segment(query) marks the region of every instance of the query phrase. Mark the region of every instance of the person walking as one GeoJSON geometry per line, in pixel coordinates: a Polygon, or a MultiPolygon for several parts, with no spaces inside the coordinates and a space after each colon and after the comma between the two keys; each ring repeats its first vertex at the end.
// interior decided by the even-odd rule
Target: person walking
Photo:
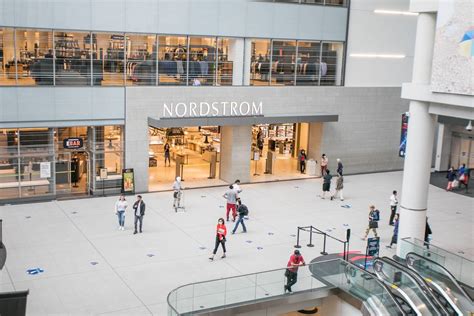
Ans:
{"type": "Polygon", "coordinates": [[[285,294],[287,290],[290,294],[292,291],[291,287],[297,282],[297,278],[298,268],[301,266],[305,265],[305,263],[304,259],[299,250],[295,250],[293,254],[291,255],[287,264],[287,268],[285,271],[285,275],[287,279],[287,283],[284,287],[285,294]]]}
{"type": "Polygon", "coordinates": [[[244,234],[245,233],[247,232],[247,229],[245,225],[244,220],[245,216],[247,216],[249,212],[247,206],[243,204],[242,203],[240,198],[237,198],[237,205],[238,219],[232,231],[232,234],[236,234],[235,233],[240,223],[242,226],[244,234]]]}
{"type": "Polygon", "coordinates": [[[168,142],[166,142],[165,146],[164,144],[164,149],[165,166],[166,168],[166,163],[168,160],[168,166],[170,166],[170,146],[168,142]]]}
{"type": "Polygon", "coordinates": [[[392,236],[390,245],[387,245],[386,248],[392,248],[393,243],[394,244],[397,244],[398,233],[399,221],[399,216],[401,216],[397,213],[396,213],[393,219],[393,225],[394,227],[393,234],[392,236]]]}
{"type": "Polygon", "coordinates": [[[233,185],[229,185],[229,190],[222,196],[227,199],[226,210],[226,220],[229,221],[229,215],[232,210],[232,212],[233,222],[234,220],[234,223],[237,215],[236,208],[237,194],[235,190],[234,189],[233,185]]]}
{"type": "Polygon", "coordinates": [[[307,157],[306,153],[304,149],[302,149],[299,154],[298,157],[299,165],[301,174],[305,173],[306,163],[307,157]]]}
{"type": "Polygon", "coordinates": [[[369,209],[369,211],[370,209],[368,218],[369,220],[369,225],[367,229],[366,228],[365,237],[361,239],[364,240],[366,240],[368,236],[370,230],[372,229],[373,232],[375,237],[378,237],[377,230],[376,230],[378,227],[378,222],[380,219],[380,213],[378,209],[376,209],[374,205],[371,205],[369,209]]]}
{"type": "Polygon", "coordinates": [[[389,225],[392,226],[394,225],[394,219],[397,209],[398,203],[398,199],[397,192],[395,189],[392,193],[392,194],[390,197],[390,205],[391,213],[389,221],[389,225]]]}
{"type": "Polygon", "coordinates": [[[182,178],[178,176],[173,184],[173,196],[174,200],[173,203],[173,207],[177,213],[177,210],[180,206],[182,190],[181,179],[182,178]]]}
{"type": "Polygon", "coordinates": [[[214,257],[217,252],[219,245],[221,245],[223,250],[223,254],[221,258],[225,258],[226,256],[226,246],[225,248],[226,239],[227,229],[225,225],[224,220],[223,218],[219,218],[216,230],[216,234],[215,245],[212,256],[209,258],[212,262],[214,259],[214,257]]]}
{"type": "Polygon", "coordinates": [[[455,186],[455,181],[457,181],[457,176],[453,166],[448,170],[448,172],[447,176],[448,182],[447,186],[446,191],[452,191],[455,186]]]}
{"type": "Polygon", "coordinates": [[[337,165],[336,174],[341,175],[342,177],[343,173],[343,165],[341,161],[341,159],[337,158],[337,165]]]}
{"type": "Polygon", "coordinates": [[[336,188],[335,193],[331,196],[331,200],[335,199],[339,194],[340,200],[341,201],[343,201],[344,200],[343,195],[343,178],[342,174],[338,174],[338,177],[336,183],[336,188]]]}
{"type": "Polygon", "coordinates": [[[145,214],[145,210],[146,206],[143,200],[141,195],[137,195],[137,200],[133,205],[134,215],[135,219],[134,224],[134,234],[137,234],[137,225],[139,221],[139,232],[142,233],[142,230],[143,218],[145,214]]]}
{"type": "Polygon", "coordinates": [[[323,178],[323,183],[322,192],[323,190],[321,197],[323,199],[325,199],[326,192],[330,192],[330,188],[332,176],[330,173],[329,169],[325,171],[327,172],[326,173],[323,178]]]}
{"type": "Polygon", "coordinates": [[[460,189],[463,184],[465,186],[466,192],[468,191],[469,173],[470,172],[465,163],[464,162],[458,170],[459,178],[459,187],[460,189]]]}
{"type": "Polygon", "coordinates": [[[329,161],[326,155],[327,154],[323,154],[321,158],[321,166],[320,164],[321,170],[321,177],[324,177],[325,174],[328,170],[328,163],[329,161]]]}
{"type": "Polygon", "coordinates": [[[119,226],[119,230],[124,230],[125,214],[126,208],[128,207],[128,203],[126,200],[124,195],[122,194],[121,194],[118,201],[116,201],[115,206],[115,212],[118,217],[119,226]]]}

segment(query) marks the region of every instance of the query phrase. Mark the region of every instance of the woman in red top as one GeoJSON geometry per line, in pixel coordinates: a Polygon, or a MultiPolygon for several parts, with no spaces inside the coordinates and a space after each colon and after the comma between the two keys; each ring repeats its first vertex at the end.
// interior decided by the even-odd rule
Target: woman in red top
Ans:
{"type": "Polygon", "coordinates": [[[225,246],[227,230],[223,218],[219,218],[218,223],[216,230],[216,236],[215,247],[213,253],[213,255],[209,258],[211,261],[214,260],[214,257],[217,252],[219,245],[222,245],[223,253],[223,254],[221,258],[225,258],[226,256],[226,250],[225,246]]]}

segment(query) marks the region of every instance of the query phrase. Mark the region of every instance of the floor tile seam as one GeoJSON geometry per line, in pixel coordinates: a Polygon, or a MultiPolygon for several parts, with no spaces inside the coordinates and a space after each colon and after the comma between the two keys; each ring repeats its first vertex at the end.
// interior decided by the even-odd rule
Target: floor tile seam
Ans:
{"type": "Polygon", "coordinates": [[[151,310],[149,310],[142,299],[135,293],[131,287],[120,275],[107,260],[105,256],[102,253],[95,245],[76,224],[67,213],[56,200],[55,202],[60,209],[76,228],[80,233],[90,244],[95,251],[101,256],[104,261],[110,268],[113,272],[119,279],[129,290],[142,305],[147,309],[150,314],[152,314],[151,310]]]}
{"type": "MultiPolygon", "coordinates": [[[[11,275],[7,266],[6,264],[4,267],[4,271],[6,271],[9,279],[14,291],[16,291],[16,288],[11,275]]],[[[6,282],[5,284],[7,284],[6,282]]]]}

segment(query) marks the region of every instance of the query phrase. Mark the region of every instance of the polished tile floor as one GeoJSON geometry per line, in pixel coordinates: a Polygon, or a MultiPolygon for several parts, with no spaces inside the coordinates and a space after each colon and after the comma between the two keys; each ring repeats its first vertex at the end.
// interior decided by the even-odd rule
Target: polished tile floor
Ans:
{"type": "MultiPolygon", "coordinates": [[[[388,199],[393,188],[401,191],[402,172],[349,176],[345,178],[345,202],[320,199],[321,179],[315,179],[243,185],[242,199],[250,210],[250,218],[247,222],[248,234],[239,233],[228,238],[228,258],[209,262],[208,257],[214,242],[214,231],[217,218],[224,216],[224,187],[189,190],[185,192],[186,212],[176,213],[171,209],[172,197],[170,192],[143,194],[147,207],[143,234],[133,235],[132,212],[126,214],[126,231],[119,231],[113,207],[117,197],[94,198],[21,205],[0,206],[0,216],[3,220],[3,239],[8,254],[6,266],[0,273],[0,287],[2,291],[29,289],[27,315],[167,315],[166,296],[172,289],[188,283],[284,267],[295,243],[296,226],[313,225],[343,239],[346,228],[350,227],[353,233],[350,250],[364,250],[364,244],[361,240],[367,223],[368,204],[374,204],[382,211],[380,234],[384,245],[390,241],[392,228],[386,224],[389,212],[388,199]],[[26,270],[39,267],[45,272],[30,276],[26,270]]],[[[473,240],[473,222],[474,199],[431,186],[429,198],[429,218],[433,233],[433,243],[472,259],[474,255],[473,240]]],[[[301,251],[308,261],[319,255],[323,241],[316,238],[314,248],[303,247],[301,251]]],[[[334,243],[328,243],[328,253],[341,252],[342,248],[334,243]]],[[[382,248],[382,255],[393,255],[395,251],[382,248]]],[[[301,243],[308,243],[306,235],[301,243]]]]}

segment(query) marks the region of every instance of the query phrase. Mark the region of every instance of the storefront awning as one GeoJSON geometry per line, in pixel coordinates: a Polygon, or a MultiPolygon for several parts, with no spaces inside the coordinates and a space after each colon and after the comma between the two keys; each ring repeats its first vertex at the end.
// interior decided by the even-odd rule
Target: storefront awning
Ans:
{"type": "Polygon", "coordinates": [[[149,126],[157,128],[177,127],[194,126],[240,126],[245,125],[268,124],[291,123],[330,122],[338,122],[338,115],[334,114],[323,113],[319,114],[307,115],[285,116],[227,116],[205,117],[194,117],[172,118],[158,118],[148,117],[148,122],[149,126]]]}

